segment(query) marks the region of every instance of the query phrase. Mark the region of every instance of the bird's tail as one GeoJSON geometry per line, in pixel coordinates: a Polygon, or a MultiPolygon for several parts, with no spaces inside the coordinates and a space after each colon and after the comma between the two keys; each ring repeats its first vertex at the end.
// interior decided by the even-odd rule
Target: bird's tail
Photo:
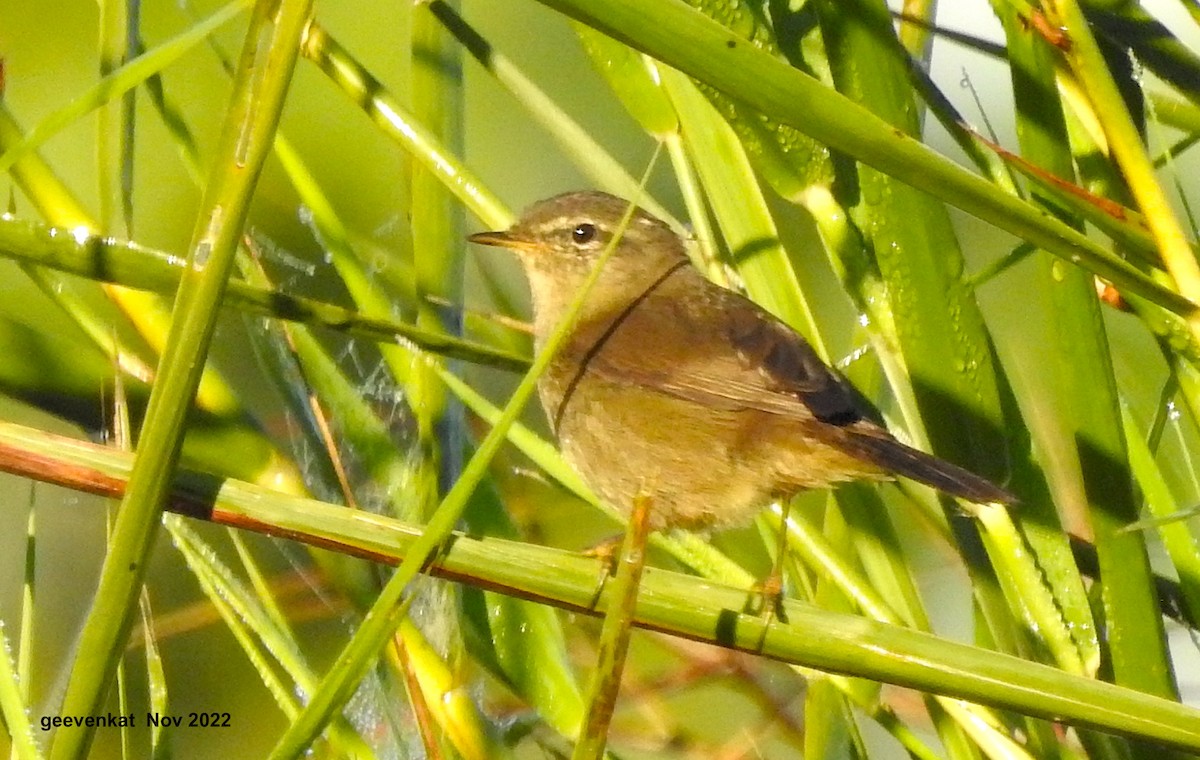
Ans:
{"type": "Polygon", "coordinates": [[[887,471],[924,483],[948,494],[981,504],[994,503],[1013,506],[1018,500],[1012,493],[961,467],[906,445],[891,437],[868,435],[853,435],[853,446],[868,460],[887,471]]]}

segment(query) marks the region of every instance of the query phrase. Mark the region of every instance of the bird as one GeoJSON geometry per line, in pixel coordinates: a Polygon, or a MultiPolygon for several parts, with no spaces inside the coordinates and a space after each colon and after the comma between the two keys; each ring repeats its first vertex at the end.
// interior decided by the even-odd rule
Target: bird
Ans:
{"type": "Polygon", "coordinates": [[[650,529],[710,532],[747,523],[765,506],[805,491],[857,480],[879,481],[904,476],[974,503],[1012,505],[1017,499],[1006,490],[961,467],[902,443],[886,429],[878,412],[792,328],[744,296],[710,281],[688,261],[684,240],[661,220],[620,198],[598,191],[565,193],[531,205],[507,230],[482,232],[468,237],[473,243],[509,249],[519,258],[530,285],[535,352],[540,352],[607,247],[614,246],[571,331],[538,381],[538,396],[565,459],[601,499],[628,516],[636,498],[648,498],[650,529]]]}

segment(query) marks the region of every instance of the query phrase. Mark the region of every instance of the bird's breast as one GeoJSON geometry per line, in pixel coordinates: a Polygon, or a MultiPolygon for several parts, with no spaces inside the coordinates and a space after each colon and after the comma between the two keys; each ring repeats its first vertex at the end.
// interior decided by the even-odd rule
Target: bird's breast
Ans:
{"type": "Polygon", "coordinates": [[[539,386],[542,403],[555,428],[563,455],[597,495],[617,510],[627,514],[638,494],[651,497],[651,527],[660,530],[674,527],[704,529],[745,522],[771,498],[771,466],[763,457],[764,450],[746,432],[749,426],[743,414],[706,409],[687,401],[577,372],[577,367],[548,373],[539,386]]]}

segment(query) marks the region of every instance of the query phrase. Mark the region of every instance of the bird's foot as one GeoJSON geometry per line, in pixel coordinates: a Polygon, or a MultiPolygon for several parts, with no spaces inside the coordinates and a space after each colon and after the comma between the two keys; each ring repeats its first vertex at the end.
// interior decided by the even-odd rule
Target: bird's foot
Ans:
{"type": "Polygon", "coordinates": [[[775,568],[767,577],[756,583],[750,588],[746,603],[743,609],[744,613],[762,617],[767,624],[776,619],[785,624],[787,620],[783,604],[783,580],[779,568],[775,568]]]}
{"type": "Polygon", "coordinates": [[[603,567],[604,573],[607,577],[615,574],[617,557],[624,538],[624,534],[616,534],[602,540],[581,552],[583,556],[601,560],[603,567]]]}
{"type": "Polygon", "coordinates": [[[783,607],[784,567],[788,552],[787,530],[790,501],[780,500],[780,521],[777,529],[777,541],[770,572],[766,577],[751,588],[744,611],[748,614],[754,614],[763,618],[767,628],[775,618],[786,625],[786,615],[783,607]]]}
{"type": "Polygon", "coordinates": [[[624,539],[624,534],[615,534],[582,551],[583,556],[600,560],[601,568],[597,581],[595,592],[592,597],[590,608],[594,609],[609,579],[615,576],[620,549],[624,539]]]}

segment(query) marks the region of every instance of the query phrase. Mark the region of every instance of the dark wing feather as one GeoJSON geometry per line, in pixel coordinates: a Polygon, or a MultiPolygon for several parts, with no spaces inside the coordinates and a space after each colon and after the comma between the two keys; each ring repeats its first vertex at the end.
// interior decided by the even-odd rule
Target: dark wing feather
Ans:
{"type": "MultiPolygon", "coordinates": [[[[806,341],[780,321],[755,308],[734,310],[728,328],[728,338],[744,365],[757,370],[766,389],[773,394],[783,394],[800,400],[818,421],[844,427],[865,418],[878,419],[875,411],[844,378],[826,365],[806,341]]],[[[737,299],[749,305],[746,300],[731,293],[737,299]]]]}
{"type": "Polygon", "coordinates": [[[588,357],[587,373],[621,384],[632,384],[714,408],[736,410],[756,410],[804,421],[814,420],[841,427],[866,419],[878,421],[878,414],[845,379],[824,364],[808,343],[786,325],[749,300],[704,280],[694,269],[686,268],[664,282],[662,287],[622,317],[622,323],[601,349],[588,357]],[[682,336],[687,340],[686,350],[677,346],[682,336]]]}
{"type": "Polygon", "coordinates": [[[624,323],[599,350],[589,355],[586,372],[615,384],[634,385],[715,409],[760,411],[796,420],[797,424],[885,470],[919,480],[954,495],[978,502],[1016,503],[1013,495],[963,468],[900,443],[886,431],[876,410],[838,373],[824,364],[808,343],[786,325],[740,295],[703,281],[695,270],[683,270],[679,282],[666,281],[663,288],[622,318],[624,323]],[[677,347],[681,334],[690,340],[686,351],[677,347]]]}

